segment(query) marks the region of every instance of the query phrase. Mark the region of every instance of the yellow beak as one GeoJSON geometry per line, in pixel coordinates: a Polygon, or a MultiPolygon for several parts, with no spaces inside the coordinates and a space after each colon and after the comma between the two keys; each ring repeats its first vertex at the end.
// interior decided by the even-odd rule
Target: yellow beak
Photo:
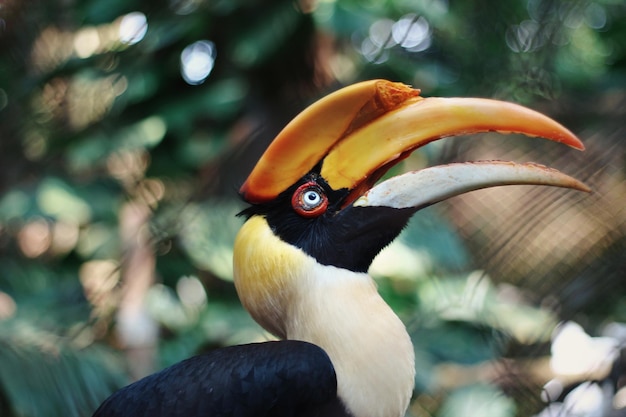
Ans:
{"type": "MultiPolygon", "coordinates": [[[[503,133],[515,133],[546,138],[582,150],[585,146],[572,132],[548,117],[520,105],[494,100],[470,98],[422,98],[419,91],[402,84],[381,80],[372,80],[349,86],[327,96],[308,107],[288,124],[267,149],[239,191],[249,203],[262,203],[272,200],[317,166],[321,166],[321,175],[332,189],[349,189],[351,196],[346,203],[350,203],[371,188],[374,184],[389,168],[421,146],[444,137],[492,131],[503,133]]],[[[546,184],[588,190],[583,184],[564,175],[555,175],[554,171],[534,166],[516,170],[525,173],[516,181],[514,170],[507,171],[506,178],[498,181],[508,184],[515,183],[546,184]],[[550,179],[542,178],[542,171],[550,179]]],[[[474,166],[473,171],[481,171],[485,166],[474,166]]]]}

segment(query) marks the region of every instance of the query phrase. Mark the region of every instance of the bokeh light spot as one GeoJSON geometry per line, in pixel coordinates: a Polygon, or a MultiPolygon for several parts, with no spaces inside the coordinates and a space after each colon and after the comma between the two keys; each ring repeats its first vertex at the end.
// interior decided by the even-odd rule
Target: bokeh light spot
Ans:
{"type": "Polygon", "coordinates": [[[181,52],[181,75],[186,82],[191,85],[197,85],[203,83],[213,69],[216,56],[216,50],[213,42],[205,40],[200,40],[189,45],[181,52]]]}
{"type": "Polygon", "coordinates": [[[198,278],[194,276],[184,276],[179,279],[176,286],[176,291],[181,301],[185,306],[195,308],[200,307],[206,304],[207,300],[206,292],[202,284],[198,278]]]}
{"type": "Polygon", "coordinates": [[[404,16],[397,21],[385,18],[377,20],[369,27],[368,36],[355,42],[356,48],[366,60],[375,64],[380,64],[386,62],[389,58],[389,50],[398,45],[410,52],[421,52],[431,47],[432,39],[430,25],[424,17],[412,13],[404,16]]]}
{"type": "Polygon", "coordinates": [[[607,17],[605,9],[600,5],[596,3],[591,3],[586,7],[584,15],[585,23],[591,28],[597,30],[603,29],[606,25],[607,21],[607,17]]]}
{"type": "Polygon", "coordinates": [[[512,51],[517,53],[533,51],[543,46],[545,39],[540,32],[540,27],[538,23],[532,20],[526,20],[517,25],[510,26],[505,35],[505,40],[507,45],[512,51]]]}
{"type": "Polygon", "coordinates": [[[97,52],[101,44],[100,37],[98,31],[95,27],[87,27],[77,32],[74,39],[74,50],[76,54],[79,58],[87,58],[91,56],[97,52]]]}
{"type": "Polygon", "coordinates": [[[414,52],[422,51],[428,48],[431,44],[430,27],[426,19],[422,16],[418,17],[413,14],[409,14],[402,17],[401,19],[394,23],[391,30],[393,38],[400,46],[414,52]]]}
{"type": "Polygon", "coordinates": [[[389,48],[395,46],[396,42],[392,36],[392,28],[394,24],[394,21],[390,19],[380,19],[375,22],[370,26],[369,31],[369,37],[372,43],[376,46],[380,48],[389,48]]]}
{"type": "Polygon", "coordinates": [[[120,42],[130,45],[140,42],[144,37],[148,28],[147,18],[142,12],[132,12],[122,17],[118,32],[120,42]]]}
{"type": "Polygon", "coordinates": [[[17,242],[21,251],[26,257],[33,258],[40,256],[46,252],[50,246],[51,242],[51,232],[48,222],[43,219],[36,219],[24,225],[17,235],[17,242]]]}

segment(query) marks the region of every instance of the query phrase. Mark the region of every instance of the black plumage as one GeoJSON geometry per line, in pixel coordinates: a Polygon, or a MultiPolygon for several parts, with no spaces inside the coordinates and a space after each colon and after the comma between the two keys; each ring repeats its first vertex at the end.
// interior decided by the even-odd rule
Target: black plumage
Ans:
{"type": "Polygon", "coordinates": [[[236,417],[293,417],[298,416],[317,417],[328,416],[345,417],[349,416],[337,397],[337,383],[334,368],[327,354],[318,346],[301,341],[287,340],[251,344],[228,347],[190,358],[140,380],[121,389],[109,397],[95,412],[94,417],[175,417],[179,416],[236,417]]]}

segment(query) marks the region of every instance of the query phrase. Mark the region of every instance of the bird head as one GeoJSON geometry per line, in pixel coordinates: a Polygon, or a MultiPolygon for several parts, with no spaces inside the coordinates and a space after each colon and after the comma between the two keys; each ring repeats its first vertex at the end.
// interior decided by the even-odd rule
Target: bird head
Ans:
{"type": "Polygon", "coordinates": [[[375,256],[398,235],[415,212],[444,199],[476,189],[509,184],[535,184],[556,186],[588,191],[584,184],[560,172],[537,164],[489,161],[443,165],[410,172],[378,182],[387,171],[419,147],[445,137],[492,131],[546,138],[581,150],[585,147],[574,134],[550,118],[520,105],[494,100],[470,98],[422,98],[419,91],[403,84],[373,79],[341,89],[315,102],[292,120],[275,138],[241,187],[240,194],[250,206],[242,212],[247,218],[235,244],[235,282],[242,302],[261,324],[274,333],[284,336],[281,320],[287,309],[283,299],[288,298],[290,284],[305,272],[289,263],[301,264],[305,257],[322,265],[345,269],[358,273],[366,272],[375,256]]]}

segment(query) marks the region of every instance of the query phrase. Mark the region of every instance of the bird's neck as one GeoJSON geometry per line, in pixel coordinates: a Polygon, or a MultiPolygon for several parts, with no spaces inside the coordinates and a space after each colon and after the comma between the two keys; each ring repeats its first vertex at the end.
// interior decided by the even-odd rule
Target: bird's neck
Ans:
{"type": "Polygon", "coordinates": [[[255,319],[265,328],[280,337],[307,341],[322,347],[330,357],[337,374],[339,397],[355,417],[401,417],[407,408],[414,384],[414,353],[412,344],[403,324],[379,295],[375,283],[368,275],[330,266],[322,265],[299,249],[282,241],[273,234],[264,219],[254,216],[244,224],[235,243],[235,282],[241,301],[255,319]]]}
{"type": "Polygon", "coordinates": [[[323,348],[329,355],[337,373],[338,385],[338,394],[349,410],[357,417],[398,417],[403,415],[408,405],[414,384],[414,350],[410,339],[402,322],[381,298],[372,279],[367,274],[361,274],[330,266],[316,266],[315,273],[303,275],[294,301],[287,316],[286,338],[312,342],[323,348]]]}

